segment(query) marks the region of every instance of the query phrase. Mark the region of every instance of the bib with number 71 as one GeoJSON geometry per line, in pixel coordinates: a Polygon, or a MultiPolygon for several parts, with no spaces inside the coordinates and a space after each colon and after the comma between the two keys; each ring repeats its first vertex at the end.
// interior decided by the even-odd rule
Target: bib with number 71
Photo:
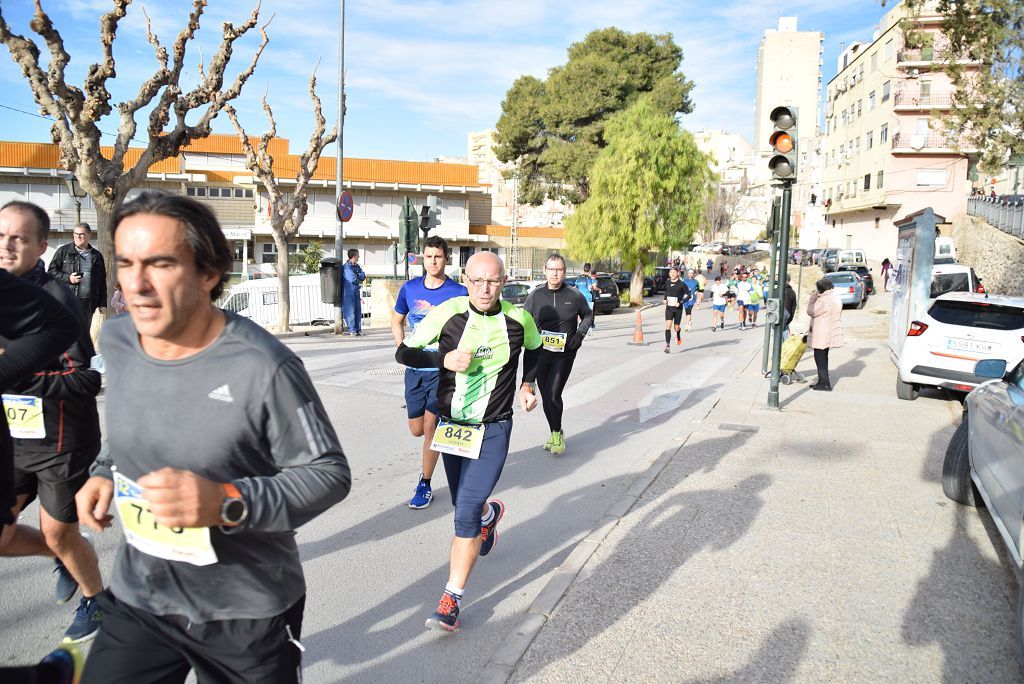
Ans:
{"type": "Polygon", "coordinates": [[[545,330],[541,332],[542,345],[544,349],[553,352],[564,352],[566,347],[567,333],[562,333],[547,331],[545,330]]]}
{"type": "Polygon", "coordinates": [[[472,426],[456,424],[441,420],[437,425],[431,445],[431,449],[440,452],[472,459],[479,459],[484,435],[484,425],[472,426]]]}
{"type": "Polygon", "coordinates": [[[43,407],[43,400],[39,397],[22,395],[2,394],[3,408],[5,413],[11,436],[16,439],[41,439],[46,437],[43,407]]]}
{"type": "Polygon", "coordinates": [[[135,548],[149,555],[167,560],[184,562],[199,566],[215,564],[218,560],[210,538],[210,531],[208,527],[196,528],[168,527],[158,524],[149,508],[149,502],[142,497],[142,488],[134,481],[116,472],[114,476],[115,494],[114,501],[116,510],[124,530],[126,541],[135,548]]]}

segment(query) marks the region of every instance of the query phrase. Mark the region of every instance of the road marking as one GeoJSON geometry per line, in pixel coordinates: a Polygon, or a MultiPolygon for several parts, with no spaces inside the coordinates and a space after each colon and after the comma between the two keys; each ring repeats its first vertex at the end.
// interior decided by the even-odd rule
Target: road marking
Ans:
{"type": "Polygon", "coordinates": [[[716,356],[714,357],[701,357],[696,361],[661,383],[650,385],[654,389],[638,402],[638,422],[642,424],[679,407],[685,402],[693,391],[705,387],[709,379],[724,366],[734,361],[734,356],[716,356]]]}
{"type": "Polygon", "coordinates": [[[570,385],[563,393],[563,401],[565,408],[574,408],[607,396],[609,390],[651,369],[665,361],[664,355],[647,354],[630,359],[628,363],[616,363],[609,368],[593,375],[578,383],[570,385]]]}

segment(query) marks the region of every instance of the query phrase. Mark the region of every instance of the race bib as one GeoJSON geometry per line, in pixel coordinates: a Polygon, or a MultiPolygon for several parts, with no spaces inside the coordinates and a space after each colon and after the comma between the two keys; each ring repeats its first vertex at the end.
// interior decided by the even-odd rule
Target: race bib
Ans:
{"type": "Polygon", "coordinates": [[[43,409],[43,402],[41,398],[31,396],[2,394],[3,406],[11,436],[17,439],[41,439],[46,437],[43,409]]]}
{"type": "Polygon", "coordinates": [[[561,333],[546,331],[541,331],[542,343],[544,349],[553,352],[564,352],[567,338],[567,333],[561,333]]]}
{"type": "Polygon", "coordinates": [[[431,445],[431,449],[440,452],[477,460],[480,455],[484,434],[484,426],[470,426],[456,424],[441,420],[437,425],[431,445]]]}
{"type": "Polygon", "coordinates": [[[115,507],[124,530],[126,541],[135,548],[149,555],[167,560],[184,562],[199,566],[215,564],[218,560],[211,542],[209,527],[196,528],[168,527],[157,524],[146,500],[142,498],[141,487],[133,480],[114,472],[115,494],[115,507]]]}
{"type": "Polygon", "coordinates": [[[667,297],[667,306],[672,307],[679,307],[679,299],[676,297],[667,297]]]}

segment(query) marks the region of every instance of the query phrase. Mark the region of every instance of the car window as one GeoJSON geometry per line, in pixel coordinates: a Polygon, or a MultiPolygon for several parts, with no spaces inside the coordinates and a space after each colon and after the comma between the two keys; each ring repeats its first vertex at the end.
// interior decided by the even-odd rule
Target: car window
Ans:
{"type": "Polygon", "coordinates": [[[842,272],[837,274],[833,274],[828,277],[829,280],[835,283],[852,283],[856,282],[856,277],[852,273],[848,272],[842,272]]]}
{"type": "Polygon", "coordinates": [[[933,274],[930,289],[930,298],[935,298],[941,295],[949,292],[964,291],[970,291],[969,277],[967,272],[959,272],[957,273],[933,274]]]}
{"type": "Polygon", "coordinates": [[[966,302],[954,300],[937,300],[929,310],[929,315],[939,322],[954,325],[1008,331],[1024,328],[1024,309],[1016,307],[991,304],[980,302],[966,302]]]}

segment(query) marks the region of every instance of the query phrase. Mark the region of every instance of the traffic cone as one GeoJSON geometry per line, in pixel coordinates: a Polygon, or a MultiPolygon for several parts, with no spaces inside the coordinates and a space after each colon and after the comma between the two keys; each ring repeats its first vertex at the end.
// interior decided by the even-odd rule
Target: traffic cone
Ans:
{"type": "Polygon", "coordinates": [[[641,308],[638,308],[636,314],[636,319],[632,341],[627,344],[641,346],[645,345],[642,326],[641,308]]]}

